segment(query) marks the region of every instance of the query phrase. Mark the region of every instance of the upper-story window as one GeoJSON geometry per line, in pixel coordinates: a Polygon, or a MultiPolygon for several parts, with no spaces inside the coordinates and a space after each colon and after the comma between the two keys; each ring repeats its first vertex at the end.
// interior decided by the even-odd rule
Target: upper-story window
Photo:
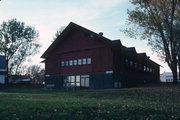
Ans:
{"type": "Polygon", "coordinates": [[[65,65],[64,61],[61,61],[61,66],[64,66],[65,65]]]}
{"type": "Polygon", "coordinates": [[[77,65],[77,60],[74,60],[74,65],[77,65]]]}
{"type": "Polygon", "coordinates": [[[73,64],[73,60],[69,60],[69,65],[72,66],[73,64]]]}
{"type": "Polygon", "coordinates": [[[86,58],[83,58],[82,60],[82,64],[86,64],[86,58]]]}
{"type": "Polygon", "coordinates": [[[68,61],[65,61],[65,66],[69,66],[69,65],[68,61]]]}
{"type": "Polygon", "coordinates": [[[87,58],[87,64],[91,64],[91,58],[87,58]]]}
{"type": "Polygon", "coordinates": [[[78,60],[78,65],[79,65],[83,64],[80,62],[83,60],[79,59],[78,60]]]}
{"type": "Polygon", "coordinates": [[[146,66],[144,66],[144,71],[146,71],[146,66]]]}
{"type": "Polygon", "coordinates": [[[133,61],[130,61],[130,67],[133,67],[133,61]]]}
{"type": "Polygon", "coordinates": [[[72,60],[61,61],[61,64],[60,62],[61,66],[71,66],[82,65],[91,64],[91,58],[84,58],[82,59],[73,59],[75,60],[71,59],[72,60]]]}
{"type": "Polygon", "coordinates": [[[135,61],[134,66],[136,69],[138,64],[136,62],[135,61]]]}

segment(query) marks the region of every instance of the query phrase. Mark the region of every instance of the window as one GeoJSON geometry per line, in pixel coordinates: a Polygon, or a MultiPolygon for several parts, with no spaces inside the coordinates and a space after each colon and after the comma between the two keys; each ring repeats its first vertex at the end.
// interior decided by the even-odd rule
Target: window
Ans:
{"type": "Polygon", "coordinates": [[[147,72],[149,72],[149,67],[147,67],[147,72]]]}
{"type": "Polygon", "coordinates": [[[79,65],[83,64],[81,63],[81,59],[78,59],[78,65],[79,65]]]}
{"type": "Polygon", "coordinates": [[[87,64],[91,64],[91,58],[87,58],[87,64]]]}
{"type": "Polygon", "coordinates": [[[81,78],[81,87],[89,87],[89,75],[82,75],[81,78]]]}
{"type": "Polygon", "coordinates": [[[77,76],[73,75],[72,75],[70,76],[65,76],[63,79],[63,86],[66,87],[80,87],[80,86],[84,88],[90,87],[89,86],[89,75],[83,75],[79,76],[81,75],[75,75],[77,76]]]}
{"type": "Polygon", "coordinates": [[[152,72],[152,68],[150,68],[150,72],[152,72]]]}
{"type": "Polygon", "coordinates": [[[63,86],[66,87],[71,87],[75,86],[75,76],[65,76],[64,78],[64,82],[63,86]]]}
{"type": "Polygon", "coordinates": [[[80,75],[77,75],[76,78],[76,86],[78,86],[79,88],[80,84],[80,75]]]}
{"type": "Polygon", "coordinates": [[[144,66],[144,71],[146,71],[146,66],[144,66]]]}
{"type": "Polygon", "coordinates": [[[86,58],[83,58],[82,60],[82,64],[85,65],[86,63],[86,58]]]}
{"type": "Polygon", "coordinates": [[[133,67],[133,61],[130,61],[130,67],[133,67]]]}
{"type": "Polygon", "coordinates": [[[62,62],[61,60],[61,66],[64,66],[65,65],[63,60],[62,62]]]}
{"type": "Polygon", "coordinates": [[[77,65],[77,60],[74,60],[74,65],[77,65]]]}
{"type": "Polygon", "coordinates": [[[66,62],[65,60],[65,65],[68,66],[69,65],[67,60],[66,62]]]}
{"type": "Polygon", "coordinates": [[[135,68],[137,68],[137,63],[135,61],[134,66],[135,64],[135,68]]]}
{"type": "Polygon", "coordinates": [[[129,64],[129,63],[128,59],[125,59],[126,66],[130,65],[129,64]]]}
{"type": "Polygon", "coordinates": [[[70,67],[71,66],[73,65],[73,61],[71,59],[69,62],[70,67]]]}

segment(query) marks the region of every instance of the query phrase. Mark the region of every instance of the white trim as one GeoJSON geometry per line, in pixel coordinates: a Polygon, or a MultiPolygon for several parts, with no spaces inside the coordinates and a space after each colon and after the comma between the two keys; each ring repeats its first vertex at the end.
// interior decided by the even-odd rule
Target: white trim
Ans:
{"type": "Polygon", "coordinates": [[[108,74],[112,74],[114,72],[112,71],[107,71],[104,73],[108,74]]]}

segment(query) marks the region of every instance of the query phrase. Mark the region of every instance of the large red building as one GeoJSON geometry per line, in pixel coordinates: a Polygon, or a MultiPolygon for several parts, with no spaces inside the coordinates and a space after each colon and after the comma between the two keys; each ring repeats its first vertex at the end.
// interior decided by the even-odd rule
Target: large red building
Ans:
{"type": "Polygon", "coordinates": [[[51,85],[57,88],[79,88],[102,89],[115,88],[130,87],[141,84],[148,83],[155,83],[159,82],[159,65],[151,60],[146,55],[146,53],[137,53],[134,47],[128,48],[121,44],[120,40],[110,40],[104,37],[102,33],[97,34],[87,29],[76,24],[71,22],[65,29],[61,34],[50,46],[41,57],[45,59],[45,71],[46,77],[45,79],[46,85],[51,85]]]}

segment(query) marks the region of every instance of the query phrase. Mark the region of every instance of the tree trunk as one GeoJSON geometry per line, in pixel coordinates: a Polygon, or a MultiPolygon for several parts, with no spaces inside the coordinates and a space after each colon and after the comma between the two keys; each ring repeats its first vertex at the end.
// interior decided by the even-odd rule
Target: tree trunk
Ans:
{"type": "Polygon", "coordinates": [[[171,69],[173,76],[173,82],[176,83],[177,83],[177,61],[176,64],[174,63],[171,68],[171,69]]]}
{"type": "Polygon", "coordinates": [[[180,55],[179,53],[178,60],[178,64],[179,74],[179,78],[178,78],[180,81],[180,55]]]}

